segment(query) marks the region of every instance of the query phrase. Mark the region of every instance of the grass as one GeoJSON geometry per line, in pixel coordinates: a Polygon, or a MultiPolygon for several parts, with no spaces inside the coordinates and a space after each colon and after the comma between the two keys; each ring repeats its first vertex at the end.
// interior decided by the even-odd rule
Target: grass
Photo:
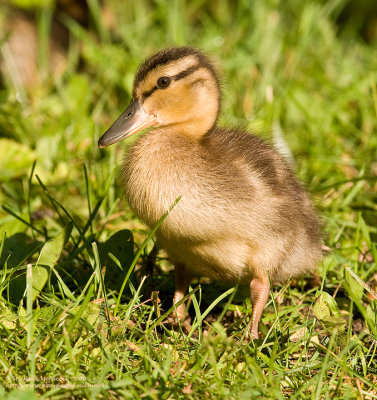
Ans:
{"type": "MultiPolygon", "coordinates": [[[[0,37],[3,78],[0,107],[0,336],[0,398],[111,398],[189,399],[210,398],[377,399],[377,317],[375,291],[377,283],[377,82],[376,43],[364,43],[351,21],[344,30],[336,22],[348,1],[252,1],[225,2],[180,1],[101,2],[111,11],[116,22],[109,29],[97,0],[88,3],[89,29],[85,29],[62,11],[57,16],[68,30],[70,41],[64,68],[51,73],[48,41],[53,12],[51,4],[33,1],[38,33],[38,78],[33,86],[24,85],[13,65],[9,36],[0,37]],[[187,334],[170,330],[160,323],[171,310],[173,269],[162,253],[158,256],[157,271],[151,280],[142,280],[142,269],[154,244],[148,229],[135,219],[123,198],[117,172],[122,156],[121,144],[101,151],[96,147],[99,136],[127,105],[131,94],[133,76],[140,62],[160,47],[188,44],[203,48],[222,69],[224,98],[221,125],[239,125],[258,132],[273,142],[279,129],[295,158],[298,175],[306,182],[322,217],[326,243],[332,250],[319,267],[318,277],[275,288],[263,316],[265,328],[263,338],[250,344],[241,341],[250,306],[244,287],[229,288],[205,280],[191,285],[190,310],[196,330],[187,334]]],[[[5,24],[11,11],[7,3],[0,6],[0,24],[5,24]]]]}

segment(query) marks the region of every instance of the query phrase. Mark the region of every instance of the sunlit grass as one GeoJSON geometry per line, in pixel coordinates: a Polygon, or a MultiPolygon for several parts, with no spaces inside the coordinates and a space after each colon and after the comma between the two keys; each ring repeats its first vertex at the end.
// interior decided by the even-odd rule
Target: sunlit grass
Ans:
{"type": "MultiPolygon", "coordinates": [[[[70,41],[64,68],[52,74],[48,42],[53,8],[34,8],[38,30],[38,80],[34,86],[23,86],[13,66],[7,36],[0,36],[3,82],[0,93],[0,290],[0,357],[0,396],[55,399],[71,397],[94,398],[238,398],[377,398],[376,322],[377,198],[377,72],[376,44],[364,44],[355,31],[349,30],[343,37],[334,21],[344,5],[337,1],[281,1],[227,2],[177,1],[103,2],[112,13],[114,21],[109,28],[97,0],[88,1],[90,20],[88,30],[63,13],[58,17],[68,29],[70,41]],[[303,281],[275,289],[262,318],[265,325],[262,340],[248,344],[241,341],[251,308],[243,287],[230,288],[204,280],[191,284],[190,307],[195,333],[173,332],[161,323],[171,307],[173,285],[172,268],[162,253],[158,255],[156,275],[144,281],[142,271],[153,246],[148,230],[134,218],[122,195],[118,169],[122,158],[122,144],[99,151],[96,140],[127,105],[131,96],[133,76],[139,64],[157,49],[182,43],[199,47],[211,55],[223,78],[223,105],[220,123],[253,129],[272,142],[278,127],[295,158],[298,176],[308,185],[322,218],[326,244],[333,250],[319,267],[319,278],[314,282],[303,281]],[[325,315],[312,308],[321,292],[328,292],[336,302],[322,299],[325,315]],[[356,273],[357,280],[345,267],[356,273]]],[[[0,5],[1,23],[5,21],[10,8],[0,5]]]]}

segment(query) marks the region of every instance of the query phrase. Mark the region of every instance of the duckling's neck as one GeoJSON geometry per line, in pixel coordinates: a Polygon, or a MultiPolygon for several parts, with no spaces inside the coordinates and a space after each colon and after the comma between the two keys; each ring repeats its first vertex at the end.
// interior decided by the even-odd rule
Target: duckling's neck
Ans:
{"type": "Polygon", "coordinates": [[[178,123],[172,124],[168,126],[160,128],[164,130],[166,133],[183,135],[192,140],[196,141],[200,141],[205,134],[211,130],[214,126],[216,121],[214,120],[210,120],[206,117],[198,118],[194,120],[190,120],[178,123]]]}

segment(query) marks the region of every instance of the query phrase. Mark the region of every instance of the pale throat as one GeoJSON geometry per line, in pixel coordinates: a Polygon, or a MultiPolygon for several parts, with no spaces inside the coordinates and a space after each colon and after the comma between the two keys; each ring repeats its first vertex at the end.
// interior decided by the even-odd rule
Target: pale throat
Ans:
{"type": "Polygon", "coordinates": [[[171,124],[165,127],[166,130],[174,134],[174,133],[183,134],[188,137],[194,140],[200,140],[206,133],[212,129],[216,122],[216,115],[209,117],[205,115],[194,119],[188,119],[188,120],[171,124]]]}

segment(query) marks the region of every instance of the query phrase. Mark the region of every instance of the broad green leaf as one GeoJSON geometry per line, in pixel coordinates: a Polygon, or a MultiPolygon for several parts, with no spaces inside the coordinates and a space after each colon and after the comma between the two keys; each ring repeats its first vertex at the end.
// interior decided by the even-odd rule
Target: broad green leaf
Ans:
{"type": "Polygon", "coordinates": [[[68,240],[70,236],[73,227],[72,222],[68,222],[64,229],[57,234],[53,239],[47,242],[43,247],[40,253],[40,256],[38,261],[38,265],[43,265],[53,267],[58,260],[63,250],[65,244],[68,240]]]}
{"type": "Polygon", "coordinates": [[[18,317],[16,314],[12,313],[8,307],[6,307],[4,303],[0,302],[0,318],[1,324],[5,326],[8,329],[12,329],[16,328],[18,317]]]}
{"type": "Polygon", "coordinates": [[[7,216],[5,217],[0,219],[0,238],[4,237],[4,233],[6,232],[7,234],[7,238],[18,232],[22,232],[26,230],[27,228],[22,222],[11,216],[7,216]]]}
{"type": "Polygon", "coordinates": [[[63,250],[65,244],[68,240],[73,227],[72,223],[70,221],[62,231],[57,234],[54,238],[46,243],[41,250],[39,258],[37,264],[33,269],[33,292],[32,299],[35,300],[36,296],[41,292],[47,281],[51,270],[54,266],[58,260],[63,250]]]}
{"type": "Polygon", "coordinates": [[[115,272],[118,268],[116,263],[109,255],[110,252],[120,262],[120,266],[123,270],[127,270],[131,264],[134,258],[134,243],[132,233],[130,230],[125,229],[117,232],[108,238],[106,242],[98,245],[98,248],[102,265],[105,265],[110,268],[114,268],[115,272]]]}
{"type": "Polygon", "coordinates": [[[26,327],[27,323],[27,319],[28,315],[27,314],[27,310],[20,304],[17,311],[20,324],[24,327],[26,327]]]}
{"type": "Polygon", "coordinates": [[[329,317],[340,317],[340,312],[336,302],[327,292],[321,292],[313,308],[313,312],[315,316],[319,321],[323,321],[325,319],[329,317]]]}
{"type": "Polygon", "coordinates": [[[41,291],[45,285],[47,281],[49,276],[49,272],[48,268],[40,266],[37,266],[33,268],[32,275],[33,288],[32,293],[32,300],[34,301],[36,297],[41,291]]]}
{"type": "Polygon", "coordinates": [[[363,296],[364,289],[360,282],[356,279],[350,271],[346,268],[344,271],[344,277],[346,284],[347,282],[346,289],[350,295],[352,294],[351,298],[361,300],[363,296]]]}
{"type": "Polygon", "coordinates": [[[377,305],[375,300],[374,303],[368,304],[365,310],[366,310],[366,315],[371,324],[372,324],[375,326],[376,326],[377,320],[377,305]]]}
{"type": "Polygon", "coordinates": [[[335,300],[329,294],[325,292],[321,292],[313,308],[313,312],[315,316],[329,334],[336,335],[336,344],[342,348],[346,345],[346,334],[345,332],[346,320],[342,318],[339,309],[335,300]]]}
{"type": "Polygon", "coordinates": [[[36,153],[27,146],[7,138],[0,138],[0,180],[10,179],[21,176],[28,173],[33,163],[36,158],[36,153]]]}
{"type": "Polygon", "coordinates": [[[331,327],[335,328],[344,327],[346,323],[346,322],[342,317],[338,316],[327,316],[323,318],[322,321],[327,327],[331,327]]]}

